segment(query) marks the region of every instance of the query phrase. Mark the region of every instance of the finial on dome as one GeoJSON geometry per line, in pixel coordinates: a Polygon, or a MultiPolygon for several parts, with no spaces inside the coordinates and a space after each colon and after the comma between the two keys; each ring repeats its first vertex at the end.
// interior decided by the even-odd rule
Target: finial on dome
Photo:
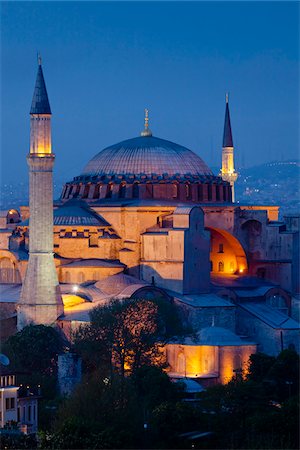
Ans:
{"type": "Polygon", "coordinates": [[[226,104],[230,103],[229,102],[229,93],[226,93],[226,104]]]}
{"type": "Polygon", "coordinates": [[[41,66],[42,64],[42,60],[41,55],[38,51],[37,55],[38,65],[41,66]]]}
{"type": "Polygon", "coordinates": [[[144,111],[145,111],[144,125],[144,129],[141,133],[141,136],[152,136],[152,133],[150,129],[149,128],[149,111],[146,107],[144,111]]]}

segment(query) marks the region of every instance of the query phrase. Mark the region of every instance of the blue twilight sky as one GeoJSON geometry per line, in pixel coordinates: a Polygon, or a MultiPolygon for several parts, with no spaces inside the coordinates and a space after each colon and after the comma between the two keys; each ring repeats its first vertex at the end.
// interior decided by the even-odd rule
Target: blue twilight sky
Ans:
{"type": "Polygon", "coordinates": [[[29,111],[37,69],[36,54],[38,49],[42,54],[44,74],[53,115],[53,148],[57,156],[55,170],[57,176],[69,179],[79,174],[88,160],[106,146],[138,135],[143,127],[143,109],[148,106],[150,113],[150,127],[156,136],[174,141],[196,151],[211,167],[220,165],[226,90],[230,92],[230,106],[237,165],[250,166],[274,159],[299,158],[299,2],[279,2],[1,2],[1,123],[2,181],[27,180],[26,154],[29,148],[29,111]]]}

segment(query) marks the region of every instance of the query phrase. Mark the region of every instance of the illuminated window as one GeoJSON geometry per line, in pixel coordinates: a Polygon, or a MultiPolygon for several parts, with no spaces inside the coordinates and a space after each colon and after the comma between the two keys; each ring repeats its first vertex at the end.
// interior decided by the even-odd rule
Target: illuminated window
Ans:
{"type": "Polygon", "coordinates": [[[190,183],[186,183],[185,186],[186,193],[186,197],[187,199],[191,199],[191,188],[190,183]]]}
{"type": "Polygon", "coordinates": [[[172,186],[172,197],[174,198],[178,198],[178,185],[177,183],[173,183],[172,186]]]}

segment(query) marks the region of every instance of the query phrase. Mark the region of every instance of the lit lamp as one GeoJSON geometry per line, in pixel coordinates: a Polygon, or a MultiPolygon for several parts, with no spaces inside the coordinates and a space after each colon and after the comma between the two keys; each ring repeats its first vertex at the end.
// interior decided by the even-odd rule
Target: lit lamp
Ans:
{"type": "Polygon", "coordinates": [[[74,285],[72,289],[72,291],[76,293],[77,292],[78,292],[79,287],[76,285],[74,285]]]}

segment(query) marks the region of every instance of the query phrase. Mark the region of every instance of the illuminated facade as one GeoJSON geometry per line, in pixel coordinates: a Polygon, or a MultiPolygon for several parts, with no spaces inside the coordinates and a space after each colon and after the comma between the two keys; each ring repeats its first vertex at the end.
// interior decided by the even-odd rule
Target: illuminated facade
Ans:
{"type": "Polygon", "coordinates": [[[27,323],[54,323],[56,319],[67,336],[81,324],[89,322],[89,310],[114,298],[153,298],[159,296],[178,305],[183,321],[197,332],[208,330],[215,336],[218,329],[229,330],[235,337],[235,345],[220,341],[209,344],[202,341],[183,351],[185,341],[175,343],[168,349],[171,372],[192,377],[205,375],[206,367],[214,366],[213,355],[220,355],[216,378],[224,382],[246,363],[246,356],[256,349],[275,355],[283,348],[299,345],[299,323],[294,320],[299,288],[299,217],[278,221],[278,207],[234,203],[233,189],[237,174],[234,169],[232,133],[227,98],[223,142],[222,176],[216,176],[196,153],[181,145],[152,135],[147,110],[144,128],[140,136],[109,146],[94,156],[79,174],[63,186],[61,198],[52,204],[52,170],[54,159],[51,147],[50,126],[51,112],[40,65],[31,118],[31,145],[28,160],[30,168],[30,205],[20,207],[20,213],[5,214],[0,235],[0,285],[4,315],[0,319],[5,323],[12,323],[17,302],[19,329],[27,323]],[[184,352],[193,353],[193,368],[183,370],[179,355],[184,352]],[[43,110],[38,109],[40,92],[44,92],[43,110]],[[65,305],[63,311],[59,288],[65,305]]]}

